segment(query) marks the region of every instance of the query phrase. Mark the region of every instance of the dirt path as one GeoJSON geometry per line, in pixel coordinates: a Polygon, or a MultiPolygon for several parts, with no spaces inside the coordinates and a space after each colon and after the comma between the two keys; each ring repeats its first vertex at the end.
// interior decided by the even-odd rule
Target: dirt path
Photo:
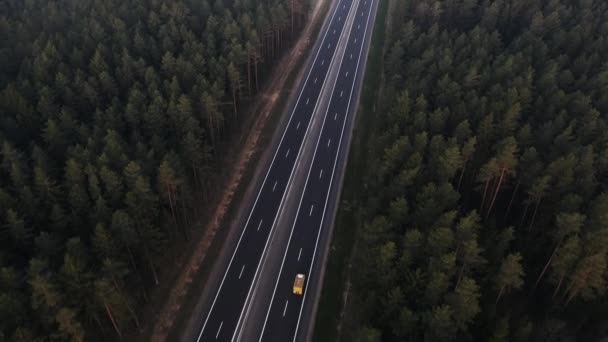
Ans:
{"type": "Polygon", "coordinates": [[[169,296],[156,321],[150,340],[154,342],[162,342],[166,340],[169,332],[172,327],[192,282],[207,254],[208,249],[223,221],[227,211],[233,202],[234,196],[250,163],[252,157],[259,147],[260,138],[269,118],[275,107],[280,93],[283,88],[291,71],[295,66],[293,61],[299,60],[301,56],[310,45],[312,31],[316,23],[320,18],[319,14],[323,3],[329,0],[318,0],[301,35],[288,53],[282,57],[272,72],[270,78],[264,91],[256,95],[257,99],[252,108],[252,113],[260,113],[249,131],[246,141],[242,146],[234,163],[230,177],[224,188],[227,189],[221,198],[205,228],[205,232],[197,244],[189,259],[180,273],[169,296]]]}

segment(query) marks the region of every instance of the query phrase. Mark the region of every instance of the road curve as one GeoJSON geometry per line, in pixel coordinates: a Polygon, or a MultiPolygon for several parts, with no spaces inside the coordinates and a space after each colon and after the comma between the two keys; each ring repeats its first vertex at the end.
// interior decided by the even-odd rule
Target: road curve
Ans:
{"type": "Polygon", "coordinates": [[[303,143],[307,138],[311,122],[321,91],[325,86],[330,65],[334,58],[338,42],[343,34],[344,24],[353,0],[340,0],[334,7],[329,24],[324,26],[322,42],[318,46],[297,100],[274,155],[238,240],[227,267],[216,290],[209,308],[205,312],[205,317],[201,319],[201,328],[195,341],[230,341],[234,338],[237,327],[242,317],[243,311],[258,273],[261,260],[267,250],[269,241],[275,228],[275,221],[293,174],[303,143]]]}

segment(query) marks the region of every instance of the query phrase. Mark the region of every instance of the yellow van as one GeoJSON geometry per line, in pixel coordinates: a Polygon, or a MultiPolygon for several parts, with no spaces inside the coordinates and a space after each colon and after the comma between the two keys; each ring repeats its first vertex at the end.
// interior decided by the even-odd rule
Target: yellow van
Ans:
{"type": "Polygon", "coordinates": [[[295,278],[294,284],[293,287],[293,293],[297,295],[301,295],[303,294],[303,290],[305,279],[305,275],[303,274],[297,274],[295,278]]]}

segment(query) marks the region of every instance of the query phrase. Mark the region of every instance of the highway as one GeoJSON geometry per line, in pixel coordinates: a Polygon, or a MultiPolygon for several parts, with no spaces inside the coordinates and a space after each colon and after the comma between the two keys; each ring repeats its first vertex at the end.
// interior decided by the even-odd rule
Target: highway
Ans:
{"type": "MultiPolygon", "coordinates": [[[[200,331],[197,335],[196,341],[230,341],[234,339],[260,269],[261,261],[266,253],[275,228],[278,214],[283,203],[304,143],[308,137],[313,116],[317,107],[322,90],[326,88],[330,65],[333,65],[339,40],[344,39],[346,18],[351,8],[352,0],[339,0],[337,5],[333,6],[329,24],[325,24],[321,34],[323,38],[316,51],[299,94],[279,143],[275,150],[272,160],[252,205],[233,252],[219,283],[213,292],[211,304],[201,319],[200,331]]],[[[325,179],[329,179],[332,168],[328,168],[325,179]]],[[[340,144],[337,136],[333,144],[340,144]]],[[[336,117],[335,124],[340,121],[336,117]]]]}
{"type": "Polygon", "coordinates": [[[296,341],[303,311],[310,289],[305,288],[304,297],[292,294],[292,288],[296,274],[303,273],[310,279],[314,272],[313,265],[317,252],[327,210],[337,165],[339,160],[345,159],[344,153],[340,154],[349,113],[354,102],[353,98],[357,77],[362,72],[361,59],[367,48],[365,41],[369,38],[371,15],[375,8],[374,0],[354,0],[357,6],[345,49],[333,87],[329,103],[317,141],[297,210],[274,289],[266,314],[259,341],[296,341]]]}

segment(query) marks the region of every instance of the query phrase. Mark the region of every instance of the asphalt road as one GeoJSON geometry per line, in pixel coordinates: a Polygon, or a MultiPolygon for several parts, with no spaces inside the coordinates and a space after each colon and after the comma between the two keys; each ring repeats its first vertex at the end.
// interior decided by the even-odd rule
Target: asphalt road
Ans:
{"type": "Polygon", "coordinates": [[[303,273],[310,279],[314,271],[313,266],[319,245],[319,241],[326,216],[330,194],[339,157],[344,158],[344,154],[340,154],[347,122],[353,100],[357,77],[362,74],[361,61],[362,57],[367,51],[368,46],[365,42],[371,32],[372,14],[377,0],[355,0],[356,10],[347,43],[330,99],[313,155],[297,211],[283,259],[263,326],[259,341],[292,341],[296,339],[308,293],[306,287],[304,296],[293,295],[292,288],[296,274],[303,273]]]}
{"type": "MultiPolygon", "coordinates": [[[[214,298],[202,322],[196,341],[228,341],[232,340],[240,323],[263,257],[268,247],[269,240],[273,233],[278,212],[283,202],[304,142],[309,132],[310,124],[322,90],[326,87],[328,71],[333,61],[339,41],[343,35],[347,15],[351,7],[352,0],[340,0],[333,8],[329,24],[324,26],[321,43],[317,45],[317,50],[304,82],[300,89],[300,93],[263,181],[253,204],[221,281],[213,297],[214,298]]],[[[340,143],[337,136],[334,144],[340,143]]],[[[324,178],[329,179],[330,173],[324,178]]]]}

